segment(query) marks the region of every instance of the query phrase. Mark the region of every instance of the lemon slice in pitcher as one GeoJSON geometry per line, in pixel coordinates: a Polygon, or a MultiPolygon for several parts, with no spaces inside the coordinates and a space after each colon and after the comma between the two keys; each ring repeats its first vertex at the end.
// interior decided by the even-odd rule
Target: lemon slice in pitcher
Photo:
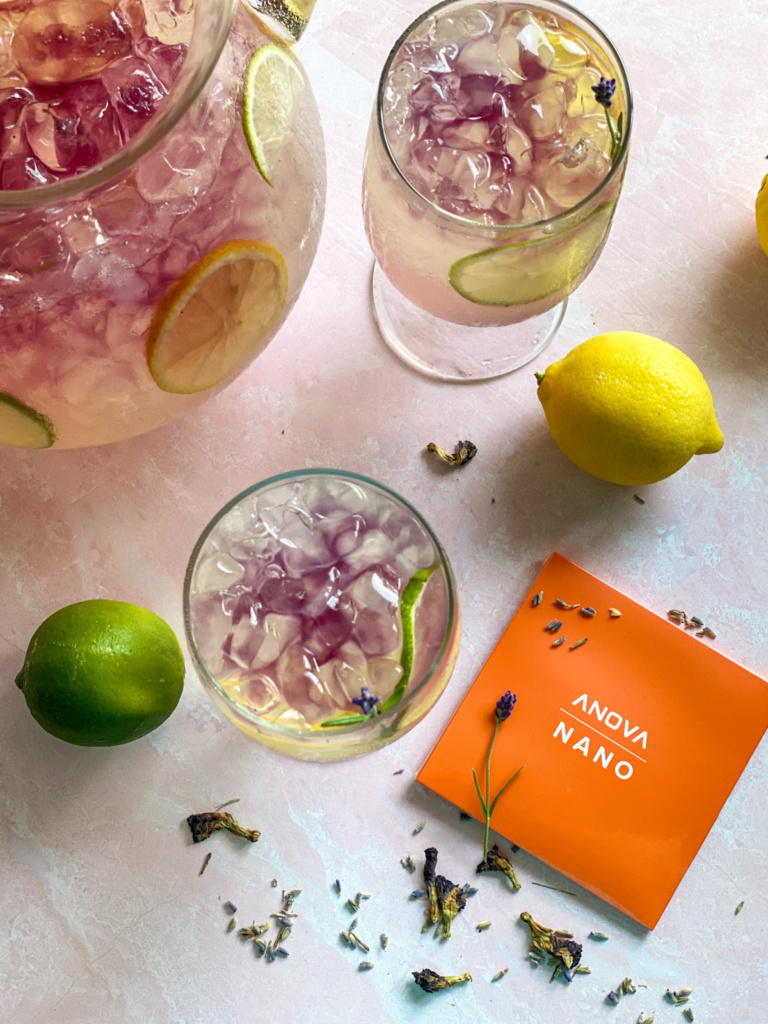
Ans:
{"type": "Polygon", "coordinates": [[[283,257],[277,249],[265,242],[235,240],[225,243],[190,268],[169,290],[161,301],[149,326],[147,352],[149,370],[157,385],[166,392],[190,394],[213,388],[236,369],[252,359],[263,348],[285,305],[288,288],[288,273],[283,257]]]}
{"type": "Polygon", "coordinates": [[[56,439],[52,422],[45,416],[5,391],[0,393],[0,445],[25,448],[42,449],[51,447],[56,439]]]}
{"type": "Polygon", "coordinates": [[[499,306],[520,305],[536,301],[570,286],[588,269],[607,233],[615,204],[611,202],[599,208],[580,224],[561,233],[483,250],[457,260],[451,267],[448,277],[452,286],[463,297],[476,304],[499,306]]]}
{"type": "Polygon", "coordinates": [[[247,66],[244,83],[243,112],[243,128],[248,145],[259,172],[267,183],[272,186],[272,169],[291,133],[296,102],[305,84],[304,75],[296,59],[284,48],[269,42],[255,52],[247,66]]]}

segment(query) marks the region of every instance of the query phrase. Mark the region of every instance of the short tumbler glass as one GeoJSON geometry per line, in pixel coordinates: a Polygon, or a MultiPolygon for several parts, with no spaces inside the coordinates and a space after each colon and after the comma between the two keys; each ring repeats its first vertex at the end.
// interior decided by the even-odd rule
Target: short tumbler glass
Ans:
{"type": "Polygon", "coordinates": [[[421,15],[395,43],[382,71],[367,141],[363,193],[365,226],[374,257],[373,308],[383,339],[401,359],[424,374],[451,382],[497,378],[529,362],[549,343],[563,320],[567,298],[591,271],[606,241],[625,173],[632,121],[631,89],[620,56],[601,30],[580,12],[558,0],[536,0],[528,5],[505,0],[444,0],[421,15]]]}
{"type": "Polygon", "coordinates": [[[280,474],[251,487],[227,503],[204,529],[191,554],[184,583],[184,618],[188,647],[200,678],[223,714],[250,738],[288,756],[315,761],[339,760],[370,752],[398,738],[418,723],[436,702],[450,678],[458,653],[461,630],[455,580],[446,554],[432,528],[407,501],[382,484],[355,473],[326,469],[309,469],[280,474]]]}

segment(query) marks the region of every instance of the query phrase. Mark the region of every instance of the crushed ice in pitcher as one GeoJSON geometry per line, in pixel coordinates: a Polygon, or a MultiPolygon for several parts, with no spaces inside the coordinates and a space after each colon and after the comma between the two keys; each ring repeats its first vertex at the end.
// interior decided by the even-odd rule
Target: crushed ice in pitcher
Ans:
{"type": "MultiPolygon", "coordinates": [[[[338,477],[307,477],[296,484],[280,484],[246,497],[216,524],[198,556],[190,594],[190,620],[199,656],[224,692],[246,710],[285,726],[305,730],[339,714],[360,711],[353,702],[366,686],[384,702],[401,680],[402,625],[399,600],[413,573],[438,564],[440,556],[432,538],[411,512],[383,491],[338,477]]],[[[415,685],[432,664],[442,644],[448,620],[448,593],[442,571],[431,574],[416,606],[414,629],[414,663],[410,681],[415,685]]]]}
{"type": "Polygon", "coordinates": [[[534,222],[563,212],[587,197],[606,176],[611,166],[611,140],[604,114],[591,88],[607,70],[587,39],[567,22],[551,14],[512,4],[476,4],[457,11],[436,11],[401,48],[391,67],[386,86],[385,129],[395,159],[414,188],[446,211],[489,225],[534,222]]]}

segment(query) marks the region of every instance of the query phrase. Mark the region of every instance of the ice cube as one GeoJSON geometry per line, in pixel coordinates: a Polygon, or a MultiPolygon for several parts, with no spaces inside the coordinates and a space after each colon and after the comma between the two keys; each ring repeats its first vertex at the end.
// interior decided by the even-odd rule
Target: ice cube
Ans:
{"type": "Polygon", "coordinates": [[[56,180],[55,176],[41,163],[34,156],[18,154],[3,159],[0,169],[0,190],[21,190],[36,187],[50,183],[56,180]]]}
{"type": "Polygon", "coordinates": [[[336,607],[328,608],[319,615],[304,622],[303,640],[305,647],[311,651],[320,662],[324,662],[337,648],[349,638],[358,612],[349,597],[341,597],[336,607]]]}
{"type": "Polygon", "coordinates": [[[529,184],[526,188],[520,219],[520,223],[534,223],[548,218],[559,212],[559,208],[550,206],[540,192],[533,184],[529,184]]]}
{"type": "Polygon", "coordinates": [[[166,88],[145,60],[130,55],[112,63],[101,75],[101,79],[108,93],[126,139],[133,137],[152,118],[167,95],[166,88]]]}
{"type": "Polygon", "coordinates": [[[16,64],[31,82],[39,84],[59,84],[78,81],[98,74],[111,62],[127,54],[131,46],[130,32],[115,9],[103,0],[45,0],[35,4],[25,12],[17,26],[12,45],[12,54],[16,64]]]}
{"type": "Polygon", "coordinates": [[[292,707],[300,711],[309,722],[317,722],[330,716],[334,709],[334,703],[326,692],[320,677],[318,664],[312,653],[304,648],[298,641],[288,646],[281,655],[276,666],[276,677],[283,697],[292,707]]]}
{"type": "Polygon", "coordinates": [[[511,120],[505,126],[504,148],[507,154],[513,161],[515,173],[521,177],[529,175],[532,165],[532,143],[524,131],[511,120]]]}
{"type": "Polygon", "coordinates": [[[239,663],[247,663],[246,667],[252,672],[258,672],[276,661],[288,646],[298,640],[301,634],[301,621],[298,617],[267,613],[257,628],[248,622],[238,634],[238,646],[235,650],[234,638],[231,650],[231,657],[239,663]],[[249,638],[246,626],[250,627],[252,639],[249,638]]]}
{"type": "Polygon", "coordinates": [[[369,687],[371,691],[385,699],[392,693],[403,674],[403,668],[398,659],[383,657],[373,657],[368,660],[368,667],[370,682],[369,687]]]}
{"type": "Polygon", "coordinates": [[[552,70],[559,70],[583,67],[587,64],[590,56],[589,50],[584,42],[574,34],[564,29],[560,29],[555,32],[546,32],[546,37],[554,51],[554,57],[551,66],[552,70]]]}
{"type": "Polygon", "coordinates": [[[462,78],[458,98],[460,116],[464,118],[488,118],[492,115],[494,108],[494,97],[497,92],[498,78],[485,74],[473,74],[467,73],[462,78]]]}
{"type": "Polygon", "coordinates": [[[199,564],[195,573],[193,587],[196,592],[200,593],[217,591],[222,592],[239,582],[243,578],[245,570],[242,565],[225,552],[210,556],[199,564]]]}
{"type": "Polygon", "coordinates": [[[552,66],[555,55],[554,48],[550,42],[542,25],[530,11],[522,10],[514,13],[509,23],[517,27],[517,39],[520,45],[520,61],[523,74],[527,80],[536,80],[542,78],[552,66]]]}
{"type": "Polygon", "coordinates": [[[392,614],[398,608],[401,581],[393,570],[385,566],[378,566],[359,575],[352,583],[347,591],[358,609],[368,608],[392,614]]]}
{"type": "Polygon", "coordinates": [[[350,572],[356,575],[377,564],[391,564],[395,556],[394,544],[380,529],[369,529],[365,534],[359,546],[346,557],[344,565],[350,572]]]}
{"type": "Polygon", "coordinates": [[[585,114],[594,114],[599,112],[595,94],[592,87],[599,85],[600,75],[596,69],[589,67],[580,71],[575,77],[569,78],[565,85],[567,102],[567,113],[569,117],[578,117],[585,114]]]}
{"type": "Polygon", "coordinates": [[[223,669],[224,661],[223,648],[231,629],[231,617],[224,607],[220,595],[213,593],[192,593],[190,597],[190,620],[195,643],[202,659],[215,677],[223,669]]]}
{"type": "Polygon", "coordinates": [[[610,169],[611,164],[609,158],[590,141],[583,139],[576,146],[566,149],[562,156],[551,165],[543,181],[543,190],[550,199],[564,208],[570,208],[588,196],[602,181],[610,169]]]}
{"type": "Polygon", "coordinates": [[[453,148],[474,150],[486,146],[489,141],[489,127],[487,122],[480,120],[476,121],[468,120],[449,125],[442,129],[441,138],[446,145],[453,148]]]}
{"type": "Polygon", "coordinates": [[[422,40],[412,40],[403,44],[396,59],[406,61],[418,69],[422,77],[429,73],[445,73],[453,70],[459,50],[456,42],[433,43],[422,40]]]}
{"type": "Polygon", "coordinates": [[[338,656],[330,660],[320,667],[319,672],[326,690],[340,707],[351,703],[353,698],[360,697],[362,688],[367,685],[370,689],[370,678],[368,670],[368,660],[359,646],[353,641],[346,641],[339,650],[338,656]]]}
{"type": "Polygon", "coordinates": [[[328,548],[341,557],[348,555],[360,545],[365,529],[365,521],[361,515],[349,515],[342,512],[336,515],[321,520],[317,523],[317,527],[322,533],[328,548]]]}
{"type": "Polygon", "coordinates": [[[566,110],[566,99],[563,84],[556,82],[527,99],[519,110],[516,116],[521,126],[533,140],[543,140],[553,138],[560,129],[566,110]]]}
{"type": "Polygon", "coordinates": [[[521,47],[516,30],[513,26],[506,26],[501,32],[497,46],[499,60],[504,69],[504,79],[511,83],[521,83],[525,77],[523,73],[521,59],[521,47]]]}
{"type": "Polygon", "coordinates": [[[575,146],[583,139],[593,142],[599,149],[607,154],[611,148],[612,142],[607,122],[603,113],[601,113],[579,117],[566,117],[563,123],[562,131],[563,142],[570,146],[575,146]]]}
{"type": "Polygon", "coordinates": [[[280,695],[275,682],[269,675],[260,674],[246,680],[240,687],[240,701],[246,705],[250,710],[260,715],[265,715],[277,708],[281,701],[280,695]]]}
{"type": "Polygon", "coordinates": [[[145,35],[137,44],[136,50],[152,69],[153,73],[162,84],[166,91],[170,90],[179,75],[188,47],[184,44],[166,45],[156,39],[145,35]]]}

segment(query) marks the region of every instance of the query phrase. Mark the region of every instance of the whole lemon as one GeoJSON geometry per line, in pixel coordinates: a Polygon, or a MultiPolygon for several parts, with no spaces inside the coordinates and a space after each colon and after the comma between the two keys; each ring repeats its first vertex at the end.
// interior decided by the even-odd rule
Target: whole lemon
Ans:
{"type": "Polygon", "coordinates": [[[768,173],[763,179],[756,198],[755,207],[756,223],[758,238],[761,246],[765,254],[768,255],[768,173]]]}
{"type": "Polygon", "coordinates": [[[38,627],[29,644],[24,665],[16,680],[35,719],[46,731],[68,742],[85,746],[109,746],[130,742],[157,728],[174,711],[183,690],[184,658],[178,641],[171,627],[153,612],[130,603],[107,600],[90,600],[68,605],[53,614],[38,627]]]}
{"type": "Polygon", "coordinates": [[[656,338],[635,332],[615,332],[598,335],[579,345],[540,375],[538,393],[554,440],[566,456],[584,470],[604,480],[623,485],[644,485],[664,479],[683,467],[693,455],[718,452],[723,444],[723,435],[716,421],[710,389],[695,363],[679,349],[656,338]]]}

